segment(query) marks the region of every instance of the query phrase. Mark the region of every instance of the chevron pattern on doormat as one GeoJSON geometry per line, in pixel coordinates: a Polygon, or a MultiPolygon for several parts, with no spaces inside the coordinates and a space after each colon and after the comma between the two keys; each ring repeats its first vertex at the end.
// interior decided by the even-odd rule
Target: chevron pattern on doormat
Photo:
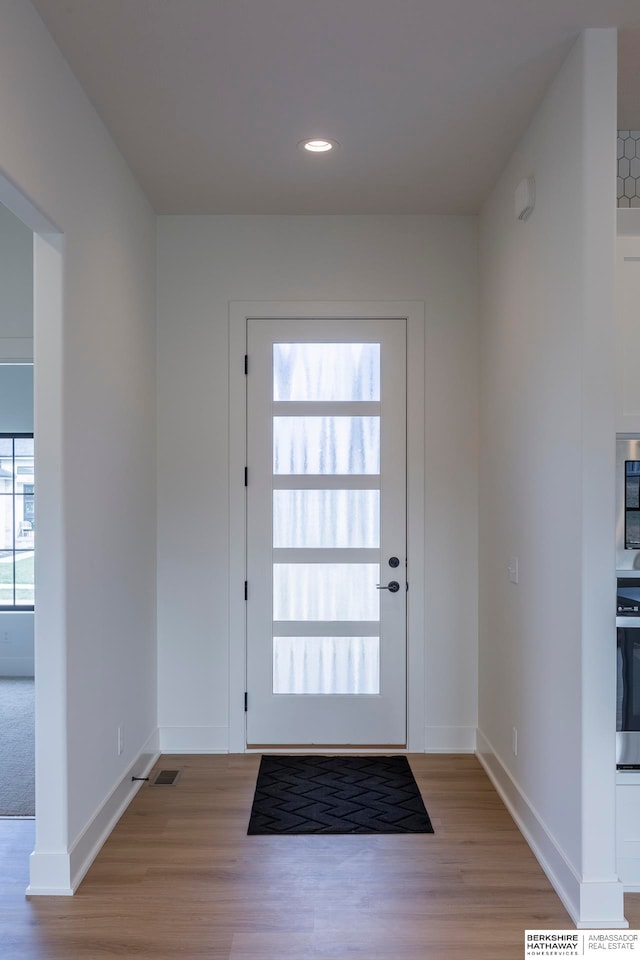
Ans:
{"type": "Polygon", "coordinates": [[[286,756],[268,755],[262,757],[247,834],[359,834],[434,833],[432,825],[408,762],[405,756],[286,756]]]}

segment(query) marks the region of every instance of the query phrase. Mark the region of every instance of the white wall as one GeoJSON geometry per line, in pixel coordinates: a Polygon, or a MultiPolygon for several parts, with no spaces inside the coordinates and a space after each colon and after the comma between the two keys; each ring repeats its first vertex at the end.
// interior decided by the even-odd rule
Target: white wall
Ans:
{"type": "Polygon", "coordinates": [[[640,347],[640,208],[630,209],[619,209],[617,213],[616,272],[617,365],[616,376],[616,430],[621,433],[631,433],[640,434],[640,386],[637,375],[640,347]]]}
{"type": "Polygon", "coordinates": [[[5,349],[10,353],[11,343],[6,345],[5,341],[32,339],[33,335],[33,236],[31,230],[27,227],[7,208],[0,204],[0,358],[5,359],[5,349]]]}
{"type": "Polygon", "coordinates": [[[23,0],[0,0],[0,57],[3,79],[0,89],[0,196],[34,226],[50,233],[35,243],[35,426],[38,439],[36,474],[39,493],[36,636],[37,720],[36,850],[31,865],[31,892],[66,892],[77,882],[116,807],[131,797],[130,768],[156,729],[155,574],[155,217],[118,151],[33,8],[23,0]],[[116,754],[117,725],[124,724],[125,747],[121,757],[116,754]]]}
{"type": "Polygon", "coordinates": [[[32,433],[34,426],[33,369],[32,364],[0,364],[0,432],[19,433],[32,433]]]}
{"type": "Polygon", "coordinates": [[[479,746],[485,762],[514,809],[575,919],[582,924],[622,922],[622,891],[616,882],[614,787],[615,770],[614,447],[614,312],[616,39],[613,31],[587,31],[574,47],[482,211],[480,236],[482,299],[481,352],[479,746]],[[536,208],[526,224],[514,220],[514,191],[521,177],[536,176],[536,208]],[[519,584],[509,583],[507,569],[511,556],[519,559],[519,584]],[[512,727],[518,730],[517,757],[512,753],[512,727]]]}
{"type": "Polygon", "coordinates": [[[228,324],[229,300],[423,300],[426,305],[426,582],[424,586],[427,625],[425,695],[427,748],[474,749],[477,645],[476,574],[477,258],[475,218],[390,216],[226,216],[162,217],[158,220],[158,564],[159,722],[163,743],[173,749],[227,749],[229,716],[228,525],[228,324]]]}

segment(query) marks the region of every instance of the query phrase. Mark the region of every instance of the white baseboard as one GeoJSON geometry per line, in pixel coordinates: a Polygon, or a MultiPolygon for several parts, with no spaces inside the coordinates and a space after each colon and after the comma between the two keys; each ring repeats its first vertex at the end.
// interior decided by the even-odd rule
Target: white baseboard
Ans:
{"type": "Polygon", "coordinates": [[[227,725],[212,725],[208,726],[163,726],[159,728],[160,738],[160,751],[164,754],[216,754],[229,752],[229,729],[227,725]]]}
{"type": "Polygon", "coordinates": [[[0,659],[0,677],[34,678],[34,656],[28,657],[8,657],[0,659]]]}
{"type": "Polygon", "coordinates": [[[474,753],[476,749],[476,726],[427,726],[425,730],[424,753],[474,753]]]}
{"type": "Polygon", "coordinates": [[[33,345],[33,338],[0,337],[0,363],[32,363],[34,354],[33,345]]]}
{"type": "Polygon", "coordinates": [[[629,925],[623,914],[623,885],[616,879],[599,882],[584,882],[538,813],[502,762],[483,732],[478,729],[476,755],[553,887],[570,915],[577,928],[591,929],[612,928],[625,928],[629,925]]]}
{"type": "Polygon", "coordinates": [[[27,896],[66,896],[73,895],[108,837],[143,783],[131,781],[132,776],[146,777],[160,755],[158,732],[156,728],[133,762],[90,819],[85,827],[72,843],[68,851],[53,852],[41,852],[36,849],[30,856],[30,884],[26,892],[27,896]]]}
{"type": "MultiPolygon", "coordinates": [[[[227,725],[210,725],[206,726],[160,726],[160,749],[162,754],[212,754],[229,752],[229,729],[227,725]]],[[[476,749],[476,726],[433,726],[425,728],[424,753],[474,753],[476,749]]],[[[358,752],[356,748],[345,748],[342,752],[358,752]]],[[[309,752],[309,747],[301,748],[301,752],[309,752]]]]}
{"type": "Polygon", "coordinates": [[[30,856],[30,883],[26,890],[26,896],[72,896],[74,892],[71,882],[70,869],[70,859],[68,851],[45,852],[33,851],[30,856]]]}

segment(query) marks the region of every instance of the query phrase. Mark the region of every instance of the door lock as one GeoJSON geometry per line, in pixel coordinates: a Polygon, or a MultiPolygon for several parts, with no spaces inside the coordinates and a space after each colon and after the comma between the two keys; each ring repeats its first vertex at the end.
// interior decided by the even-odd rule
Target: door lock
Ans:
{"type": "Polygon", "coordinates": [[[395,593],[399,591],[400,587],[399,583],[395,580],[391,580],[388,585],[384,585],[378,584],[376,586],[378,590],[386,589],[390,591],[391,593],[395,593]]]}

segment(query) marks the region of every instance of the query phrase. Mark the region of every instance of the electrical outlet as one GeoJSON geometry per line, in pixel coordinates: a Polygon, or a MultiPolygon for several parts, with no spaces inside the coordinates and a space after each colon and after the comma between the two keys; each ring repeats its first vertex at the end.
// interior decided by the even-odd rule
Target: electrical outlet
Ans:
{"type": "Polygon", "coordinates": [[[508,569],[508,577],[510,582],[514,584],[518,584],[519,580],[519,566],[517,557],[511,557],[509,562],[508,569]]]}
{"type": "Polygon", "coordinates": [[[0,641],[3,645],[7,645],[11,643],[11,642],[8,631],[3,631],[2,636],[0,641]]]}
{"type": "Polygon", "coordinates": [[[124,748],[124,727],[122,724],[118,726],[117,735],[117,752],[118,756],[122,755],[124,748]]]}
{"type": "Polygon", "coordinates": [[[518,748],[518,732],[516,727],[512,727],[512,751],[514,756],[517,756],[518,748]]]}

